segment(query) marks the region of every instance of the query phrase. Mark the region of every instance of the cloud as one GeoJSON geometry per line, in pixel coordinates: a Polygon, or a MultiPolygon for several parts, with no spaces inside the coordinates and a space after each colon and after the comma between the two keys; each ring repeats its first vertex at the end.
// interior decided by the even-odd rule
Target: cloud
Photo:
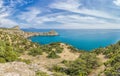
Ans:
{"type": "Polygon", "coordinates": [[[27,22],[31,23],[32,21],[36,22],[36,19],[39,14],[41,14],[41,11],[36,8],[29,8],[27,12],[22,12],[19,16],[18,14],[18,18],[27,22]]]}
{"type": "Polygon", "coordinates": [[[119,21],[120,19],[118,10],[115,8],[119,8],[115,6],[116,5],[119,6],[120,0],[114,0],[108,1],[110,0],[105,1],[99,0],[98,1],[94,0],[90,0],[88,3],[83,0],[52,0],[49,4],[49,0],[48,3],[44,3],[45,1],[43,0],[43,3],[38,5],[37,4],[42,0],[35,1],[36,0],[6,0],[7,1],[9,1],[7,5],[3,5],[7,2],[4,0],[0,0],[0,25],[1,27],[4,26],[8,27],[20,24],[20,27],[25,28],[31,27],[38,28],[76,28],[97,28],[120,28],[119,26],[120,22],[119,21]],[[110,10],[107,8],[111,7],[113,6],[115,7],[110,10]],[[34,3],[30,5],[28,4],[33,2],[33,1],[35,2],[34,3]],[[109,6],[106,6],[107,3],[110,4],[109,6]],[[114,4],[112,3],[114,2],[115,5],[110,5],[112,4],[110,3],[114,4]],[[97,3],[101,3],[100,5],[97,3]],[[116,11],[113,11],[114,10],[116,11]]]}
{"type": "Polygon", "coordinates": [[[11,27],[19,24],[17,24],[17,23],[11,20],[6,18],[2,18],[1,20],[0,18],[0,25],[1,23],[0,27],[11,27]]]}
{"type": "Polygon", "coordinates": [[[3,1],[1,0],[0,0],[0,7],[1,9],[3,5],[3,1]]]}
{"type": "Polygon", "coordinates": [[[67,14],[61,13],[51,14],[43,16],[38,16],[42,13],[39,9],[33,8],[29,8],[29,11],[25,12],[23,12],[18,16],[18,20],[19,19],[23,20],[32,25],[38,25],[43,24],[47,22],[56,22],[64,24],[69,23],[82,23],[80,24],[84,23],[88,24],[89,23],[95,23],[93,24],[98,23],[105,23],[105,21],[100,19],[98,19],[94,17],[86,16],[82,16],[74,14],[70,14],[66,15],[67,14]]]}
{"type": "Polygon", "coordinates": [[[47,19],[52,20],[56,22],[62,23],[65,24],[70,23],[68,24],[73,23],[86,24],[92,24],[101,23],[101,24],[106,22],[104,20],[93,17],[88,16],[84,16],[72,14],[67,15],[65,14],[61,15],[58,15],[54,17],[47,17],[47,19]]]}
{"type": "Polygon", "coordinates": [[[56,2],[51,4],[50,7],[53,8],[60,9],[67,10],[71,11],[76,9],[77,10],[81,4],[80,5],[79,0],[59,0],[61,1],[56,1],[56,2]]]}
{"type": "Polygon", "coordinates": [[[4,27],[2,26],[6,27],[10,27],[12,25],[17,25],[17,23],[7,18],[7,17],[11,16],[10,15],[8,11],[6,11],[6,7],[2,4],[4,3],[3,0],[0,0],[0,27],[4,27]]]}
{"type": "Polygon", "coordinates": [[[14,21],[8,18],[8,16],[10,16],[7,12],[5,13],[0,14],[0,27],[11,27],[17,25],[19,24],[14,21]]]}
{"type": "Polygon", "coordinates": [[[115,17],[113,17],[108,13],[101,11],[92,9],[88,9],[84,7],[82,7],[82,3],[81,5],[80,0],[61,0],[63,1],[59,0],[61,1],[57,1],[53,3],[49,6],[50,8],[57,9],[64,10],[72,12],[77,13],[88,15],[99,17],[105,18],[109,18],[113,19],[115,17]],[[80,9],[80,7],[81,7],[81,8],[80,9]]]}
{"type": "MultiPolygon", "coordinates": [[[[109,24],[109,25],[114,24],[108,20],[107,19],[117,19],[113,17],[108,13],[101,11],[92,9],[88,9],[84,7],[80,8],[82,6],[82,2],[81,4],[80,0],[59,0],[61,1],[56,0],[56,1],[49,5],[47,6],[51,7],[48,9],[53,13],[44,14],[45,10],[44,12],[37,7],[34,7],[26,9],[28,11],[20,13],[17,17],[19,19],[24,21],[26,23],[22,23],[25,25],[25,27],[31,26],[30,27],[34,26],[32,27],[37,28],[43,27],[48,28],[52,27],[51,28],[59,28],[70,27],[68,28],[74,27],[81,28],[86,27],[90,26],[88,27],[93,27],[94,25],[95,29],[97,27],[102,27],[109,24]],[[52,9],[56,9],[60,10],[69,11],[69,12],[61,12],[61,11],[57,13],[54,13],[54,12],[50,10],[52,9]],[[52,23],[52,25],[51,25],[48,23],[52,23]],[[69,13],[71,12],[75,12],[73,13],[69,13]],[[84,16],[82,15],[80,14],[84,14],[84,16]],[[105,19],[103,18],[108,18],[106,19],[105,19]],[[26,26],[27,24],[29,26],[26,26]]],[[[43,9],[42,6],[41,8],[43,9]]]]}
{"type": "Polygon", "coordinates": [[[7,1],[3,0],[0,0],[0,27],[10,27],[20,24],[18,23],[17,22],[17,21],[10,18],[11,16],[13,19],[12,15],[12,13],[13,15],[16,10],[16,6],[21,6],[27,4],[33,0],[29,1],[29,0],[28,1],[24,0],[14,0],[16,1],[12,0],[5,0],[7,1]],[[6,3],[9,5],[4,5],[6,3]]]}
{"type": "Polygon", "coordinates": [[[114,0],[113,3],[118,6],[120,6],[120,0],[114,0]]]}
{"type": "Polygon", "coordinates": [[[5,3],[9,4],[6,6],[14,8],[17,6],[17,7],[20,6],[26,5],[33,2],[33,0],[6,0],[5,3]]]}

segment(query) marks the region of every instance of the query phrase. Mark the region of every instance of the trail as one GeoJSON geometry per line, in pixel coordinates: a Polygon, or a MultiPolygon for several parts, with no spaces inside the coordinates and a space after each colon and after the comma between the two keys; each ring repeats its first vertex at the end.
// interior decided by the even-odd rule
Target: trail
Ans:
{"type": "Polygon", "coordinates": [[[76,60],[80,55],[80,53],[76,53],[78,52],[74,53],[70,51],[72,50],[68,49],[68,46],[64,44],[61,43],[61,47],[64,48],[62,53],[61,53],[58,55],[62,58],[61,59],[65,60],[72,61],[76,60]]]}
{"type": "Polygon", "coordinates": [[[103,63],[106,62],[109,59],[105,58],[105,55],[102,54],[100,54],[97,56],[100,59],[100,62],[102,63],[101,66],[98,67],[98,68],[94,69],[88,76],[98,76],[100,74],[100,76],[105,76],[103,73],[100,72],[103,72],[105,70],[105,67],[103,63]],[[101,73],[101,74],[100,73],[101,73]]]}

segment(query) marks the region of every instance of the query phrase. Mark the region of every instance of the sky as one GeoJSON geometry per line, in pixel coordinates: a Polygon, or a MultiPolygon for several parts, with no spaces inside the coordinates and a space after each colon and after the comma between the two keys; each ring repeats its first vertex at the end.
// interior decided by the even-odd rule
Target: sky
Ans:
{"type": "Polygon", "coordinates": [[[42,29],[40,28],[49,29],[47,28],[56,29],[120,29],[120,0],[0,0],[0,27],[12,27],[16,25],[18,25],[22,28],[33,28],[42,29]]]}

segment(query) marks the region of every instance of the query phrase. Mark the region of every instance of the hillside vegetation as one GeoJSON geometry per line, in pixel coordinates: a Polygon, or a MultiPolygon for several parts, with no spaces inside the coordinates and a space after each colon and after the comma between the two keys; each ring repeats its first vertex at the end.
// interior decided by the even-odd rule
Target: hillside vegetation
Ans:
{"type": "MultiPolygon", "coordinates": [[[[35,72],[35,76],[120,76],[120,42],[117,43],[113,45],[111,45],[105,48],[99,48],[94,50],[90,52],[86,52],[81,50],[79,50],[67,44],[61,43],[60,42],[48,44],[46,45],[42,45],[35,43],[34,43],[22,36],[17,33],[9,33],[1,31],[0,32],[0,63],[8,63],[7,65],[9,65],[9,63],[15,62],[23,62],[27,64],[31,71],[35,72]],[[95,70],[96,72],[96,73],[94,72],[95,70]]],[[[19,74],[21,73],[16,72],[19,74]]],[[[10,30],[12,31],[11,28],[10,30]]],[[[1,64],[3,65],[5,64],[1,64]]],[[[26,66],[25,64],[24,66],[26,66]]]]}
{"type": "Polygon", "coordinates": [[[106,68],[103,72],[107,75],[105,76],[120,76],[120,41],[115,44],[109,46],[105,48],[99,48],[93,51],[93,52],[97,54],[101,54],[101,52],[104,56],[105,54],[105,58],[110,59],[108,61],[104,63],[104,64],[106,68]]]}

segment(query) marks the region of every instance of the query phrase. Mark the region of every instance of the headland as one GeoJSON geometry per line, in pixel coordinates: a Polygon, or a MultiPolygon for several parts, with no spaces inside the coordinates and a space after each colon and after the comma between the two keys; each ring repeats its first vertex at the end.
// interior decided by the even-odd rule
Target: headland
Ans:
{"type": "Polygon", "coordinates": [[[22,30],[21,30],[19,26],[15,26],[11,28],[0,28],[0,31],[5,32],[11,34],[18,34],[26,38],[28,38],[34,36],[55,36],[60,35],[54,30],[52,30],[48,32],[25,32],[22,30]]]}

